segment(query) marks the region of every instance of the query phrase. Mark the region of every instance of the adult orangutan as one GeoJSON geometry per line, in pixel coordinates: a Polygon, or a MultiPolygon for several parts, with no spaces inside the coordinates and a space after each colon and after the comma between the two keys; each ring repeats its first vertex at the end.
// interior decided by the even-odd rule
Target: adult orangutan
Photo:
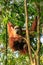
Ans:
{"type": "MultiPolygon", "coordinates": [[[[26,42],[22,37],[22,29],[18,26],[14,26],[14,28],[11,22],[8,22],[7,27],[9,39],[9,46],[13,51],[17,51],[17,50],[21,52],[22,53],[27,53],[28,51],[28,47],[26,42]]],[[[30,32],[31,31],[35,31],[37,24],[37,20],[36,19],[38,18],[35,18],[34,22],[32,24],[30,32]]]]}
{"type": "Polygon", "coordinates": [[[12,27],[14,26],[10,23],[12,22],[8,22],[7,26],[9,39],[9,46],[13,51],[17,51],[18,50],[22,53],[26,53],[27,51],[27,45],[25,41],[24,42],[24,38],[23,40],[21,35],[23,34],[21,34],[22,32],[21,28],[18,26],[12,27]]]}

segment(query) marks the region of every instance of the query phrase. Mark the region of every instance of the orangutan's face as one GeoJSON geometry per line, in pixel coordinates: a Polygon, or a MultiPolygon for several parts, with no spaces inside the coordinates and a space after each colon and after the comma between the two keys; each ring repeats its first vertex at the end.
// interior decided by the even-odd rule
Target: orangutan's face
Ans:
{"type": "Polygon", "coordinates": [[[20,35],[21,34],[21,30],[19,26],[15,26],[14,29],[14,31],[17,32],[15,33],[20,35]]]}

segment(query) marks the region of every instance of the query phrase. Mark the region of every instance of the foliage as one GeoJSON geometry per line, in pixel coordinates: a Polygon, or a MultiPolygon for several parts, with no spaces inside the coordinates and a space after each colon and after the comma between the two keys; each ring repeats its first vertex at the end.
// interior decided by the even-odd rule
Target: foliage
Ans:
{"type": "MultiPolygon", "coordinates": [[[[24,0],[18,0],[18,1],[17,0],[0,0],[0,50],[1,52],[0,53],[1,58],[0,58],[1,65],[5,65],[5,62],[4,61],[6,61],[6,57],[7,57],[7,64],[6,65],[29,65],[30,62],[29,62],[28,55],[26,55],[24,56],[24,55],[19,55],[19,57],[18,58],[15,58],[15,55],[13,53],[8,50],[7,52],[8,53],[7,56],[6,56],[6,25],[9,21],[12,22],[13,25],[18,25],[22,27],[24,26],[24,23],[25,23],[25,13],[24,13],[25,11],[24,11],[24,0]],[[3,62],[3,63],[2,63],[3,62]]],[[[40,2],[41,0],[30,0],[30,1],[28,1],[27,6],[28,7],[28,15],[30,16],[28,17],[30,22],[28,23],[29,29],[31,27],[31,25],[36,15],[37,16],[38,13],[37,13],[34,3],[35,1],[40,2]]],[[[40,11],[41,11],[40,14],[42,16],[40,17],[40,34],[41,34],[41,24],[43,23],[43,6],[41,6],[41,4],[40,4],[40,8],[42,9],[40,11]]],[[[33,44],[34,42],[35,46],[36,46],[36,41],[34,41],[34,38],[31,40],[31,42],[33,44]]],[[[40,55],[42,55],[43,53],[42,52],[43,52],[42,50],[43,50],[43,48],[42,48],[43,45],[41,46],[41,52],[40,52],[40,55]],[[42,53],[42,54],[41,53],[42,53]]],[[[43,56],[41,56],[41,65],[43,65],[43,58],[42,58],[43,56]]],[[[36,32],[34,32],[36,35],[35,37],[36,38],[37,34],[36,32]]],[[[7,40],[8,40],[8,37],[7,37],[7,40]]],[[[36,49],[36,47],[35,48],[36,49]]],[[[32,38],[32,37],[31,38],[32,38]]],[[[8,42],[8,41],[7,41],[8,42]]],[[[7,43],[8,44],[8,43],[7,43]]]]}

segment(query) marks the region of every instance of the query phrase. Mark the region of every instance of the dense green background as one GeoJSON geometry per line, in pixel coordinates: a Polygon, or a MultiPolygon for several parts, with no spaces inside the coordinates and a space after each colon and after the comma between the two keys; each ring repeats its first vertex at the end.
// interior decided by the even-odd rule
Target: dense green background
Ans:
{"type": "MultiPolygon", "coordinates": [[[[7,42],[7,47],[8,45],[8,34],[6,34],[7,32],[6,28],[7,30],[6,25],[9,21],[12,22],[13,25],[18,25],[22,27],[24,26],[25,21],[25,17],[24,4],[24,0],[0,0],[0,58],[1,56],[0,61],[0,65],[30,65],[30,63],[29,59],[28,54],[24,55],[19,55],[21,54],[17,51],[18,52],[14,53],[8,48],[6,52],[6,40],[7,42]],[[7,39],[6,37],[7,35],[7,39]],[[7,53],[7,54],[6,55],[6,53],[7,53]]],[[[28,16],[29,20],[29,24],[28,22],[29,29],[30,28],[33,21],[35,17],[35,15],[36,17],[38,13],[37,12],[36,8],[35,7],[35,3],[33,3],[37,1],[39,3],[40,7],[40,36],[41,34],[41,25],[43,22],[43,3],[42,5],[43,0],[29,0],[27,4],[28,8],[28,12],[29,18],[28,16]]],[[[40,57],[40,64],[43,65],[43,44],[41,44],[40,57]]],[[[35,44],[34,46],[36,50],[36,48],[35,46],[36,46],[36,41],[34,41],[34,38],[30,37],[32,38],[31,43],[35,44]]],[[[35,38],[37,36],[37,32],[33,32],[35,33],[35,38]]]]}

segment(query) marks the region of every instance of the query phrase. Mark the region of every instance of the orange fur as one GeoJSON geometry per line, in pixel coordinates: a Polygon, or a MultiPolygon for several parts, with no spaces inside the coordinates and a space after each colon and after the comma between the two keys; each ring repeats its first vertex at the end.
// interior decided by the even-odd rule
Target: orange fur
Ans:
{"type": "MultiPolygon", "coordinates": [[[[18,50],[14,47],[15,43],[13,42],[18,41],[19,41],[19,44],[16,45],[21,45],[22,37],[20,35],[16,34],[15,30],[10,22],[8,22],[7,27],[9,39],[9,47],[13,50],[11,51],[15,51],[18,50]]],[[[25,48],[21,50],[19,48],[20,53],[26,54],[24,53],[26,53],[26,49],[25,48]]]]}
{"type": "Polygon", "coordinates": [[[31,31],[35,31],[37,27],[37,17],[36,17],[32,24],[31,29],[31,31]]]}

